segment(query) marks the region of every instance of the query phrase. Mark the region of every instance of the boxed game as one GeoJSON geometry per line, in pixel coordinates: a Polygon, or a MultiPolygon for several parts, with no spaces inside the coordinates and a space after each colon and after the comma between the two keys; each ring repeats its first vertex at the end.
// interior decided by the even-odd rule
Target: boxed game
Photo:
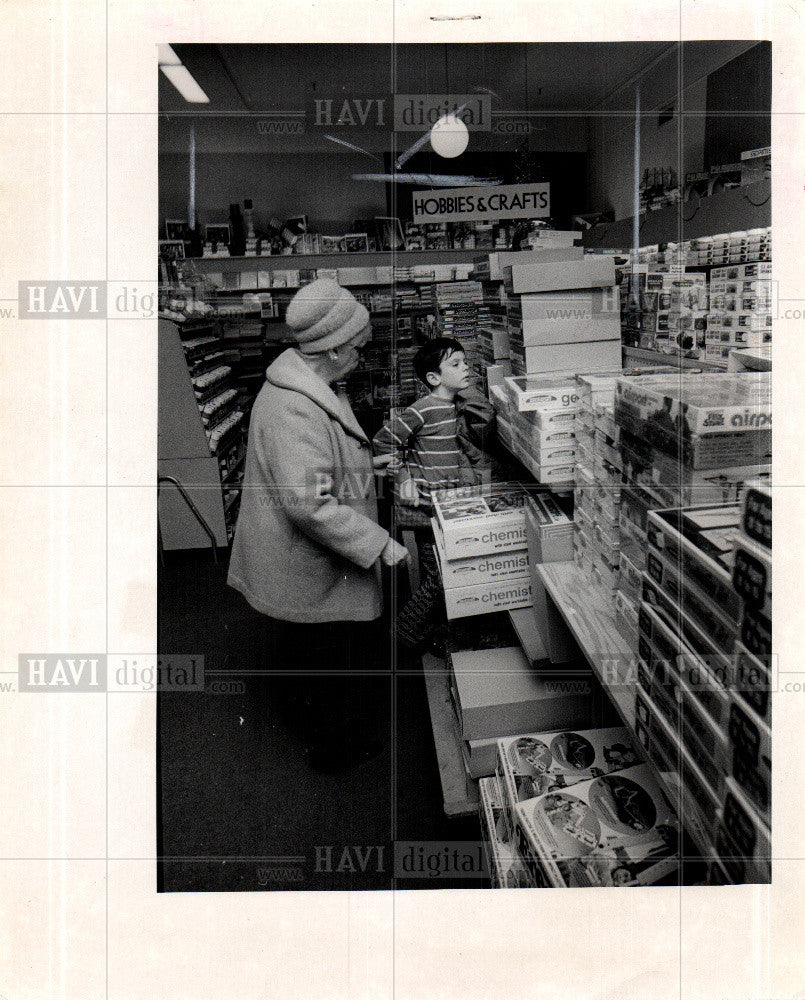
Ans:
{"type": "Polygon", "coordinates": [[[582,260],[551,263],[546,262],[521,264],[516,263],[511,266],[512,290],[517,294],[575,289],[585,289],[615,285],[614,258],[600,255],[586,255],[582,260]]]}
{"type": "Polygon", "coordinates": [[[541,731],[548,726],[561,725],[571,727],[584,724],[591,710],[591,694],[559,692],[555,682],[541,680],[519,647],[462,651],[451,654],[451,669],[457,694],[459,722],[463,738],[469,740],[509,736],[524,732],[541,731]]]}
{"type": "Polygon", "coordinates": [[[479,808],[482,830],[486,837],[491,880],[494,888],[525,888],[534,887],[535,883],[523,861],[518,849],[502,816],[503,809],[497,777],[483,777],[479,782],[479,808]]]}
{"type": "Polygon", "coordinates": [[[495,484],[490,488],[484,488],[482,493],[463,489],[439,491],[434,498],[434,508],[442,535],[445,556],[447,560],[526,548],[524,507],[527,491],[517,484],[495,484]]]}
{"type": "Polygon", "coordinates": [[[519,411],[518,418],[533,428],[534,432],[544,433],[563,432],[571,432],[575,434],[577,430],[576,425],[578,413],[576,408],[557,410],[539,410],[519,411]]]}
{"type": "Polygon", "coordinates": [[[728,728],[730,747],[731,773],[766,821],[770,820],[771,804],[771,728],[749,706],[740,694],[733,690],[731,711],[728,728]]]}
{"type": "Polygon", "coordinates": [[[505,379],[510,396],[518,411],[536,411],[540,413],[553,415],[557,411],[577,411],[579,403],[578,388],[574,379],[534,375],[511,377],[505,379]]]}
{"type": "Polygon", "coordinates": [[[630,601],[638,605],[641,599],[642,581],[642,571],[629,557],[622,549],[620,555],[618,567],[619,572],[618,581],[618,587],[630,601]]]}
{"type": "Polygon", "coordinates": [[[638,379],[620,379],[616,389],[616,407],[623,414],[628,414],[632,424],[642,428],[648,440],[655,429],[685,438],[695,435],[721,434],[730,432],[767,430],[771,428],[771,381],[769,372],[742,372],[738,373],[708,373],[685,378],[678,376],[644,376],[638,379]]]}
{"type": "Polygon", "coordinates": [[[736,590],[746,605],[768,617],[771,617],[772,593],[772,571],[770,550],[739,533],[735,539],[734,562],[732,570],[732,581],[736,590]]]}
{"type": "Polygon", "coordinates": [[[599,729],[585,729],[574,731],[523,734],[497,740],[497,773],[506,806],[511,813],[517,803],[553,790],[562,788],[612,772],[640,764],[642,760],[628,731],[621,727],[599,729]]]}
{"type": "Polygon", "coordinates": [[[737,505],[729,504],[658,510],[649,512],[647,526],[647,537],[650,548],[675,569],[684,582],[694,584],[709,603],[713,604],[732,621],[740,622],[742,606],[732,580],[733,547],[738,525],[739,509],[737,505]]]}
{"type": "Polygon", "coordinates": [[[715,842],[715,848],[721,864],[734,884],[753,883],[765,884],[771,882],[771,838],[769,828],[735,782],[729,776],[726,780],[726,795],[717,826],[715,842]]]}
{"type": "Polygon", "coordinates": [[[527,347],[620,339],[620,314],[618,302],[604,289],[595,289],[570,292],[552,292],[521,296],[519,300],[511,300],[506,312],[510,334],[523,346],[527,347]]]}
{"type": "Polygon", "coordinates": [[[528,607],[532,605],[531,583],[528,575],[484,584],[445,588],[444,595],[447,620],[488,613],[493,611],[528,607]]]}
{"type": "Polygon", "coordinates": [[[446,559],[442,531],[435,517],[431,521],[442,580],[445,590],[484,584],[495,584],[528,576],[528,552],[526,548],[493,554],[450,560],[446,559]]]}
{"type": "Polygon", "coordinates": [[[564,426],[550,426],[542,428],[522,419],[518,413],[515,423],[518,433],[527,447],[531,449],[538,461],[543,457],[543,453],[547,453],[557,449],[563,448],[572,450],[576,448],[578,439],[574,427],[566,423],[564,426]]]}
{"type": "Polygon", "coordinates": [[[680,833],[679,822],[647,765],[640,765],[577,784],[568,790],[551,792],[515,805],[516,819],[532,850],[549,872],[552,883],[571,887],[650,885],[678,870],[680,833]]]}
{"type": "Polygon", "coordinates": [[[768,483],[751,481],[746,484],[741,503],[741,530],[753,541],[771,550],[772,534],[772,505],[771,490],[768,483]]]}
{"type": "Polygon", "coordinates": [[[745,604],[740,630],[740,639],[745,648],[756,657],[764,662],[772,656],[772,639],[771,622],[769,618],[761,612],[745,604]]]}
{"type": "Polygon", "coordinates": [[[624,592],[619,589],[615,592],[614,602],[615,610],[614,622],[616,627],[630,649],[637,650],[638,642],[638,608],[635,602],[628,597],[624,592]]]}

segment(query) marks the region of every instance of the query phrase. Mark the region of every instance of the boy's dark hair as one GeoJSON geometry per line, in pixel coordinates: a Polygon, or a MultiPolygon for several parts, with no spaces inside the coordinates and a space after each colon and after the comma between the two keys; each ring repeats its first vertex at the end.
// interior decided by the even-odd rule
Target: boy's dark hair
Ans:
{"type": "Polygon", "coordinates": [[[439,373],[440,364],[451,354],[464,351],[462,344],[456,339],[444,337],[438,337],[430,340],[415,354],[413,361],[413,367],[420,380],[431,389],[427,379],[427,374],[431,372],[439,373]]]}

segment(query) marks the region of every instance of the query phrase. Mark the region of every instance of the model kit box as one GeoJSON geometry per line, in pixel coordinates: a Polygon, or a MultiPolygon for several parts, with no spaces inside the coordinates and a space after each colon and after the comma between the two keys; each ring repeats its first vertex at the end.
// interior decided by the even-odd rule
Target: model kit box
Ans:
{"type": "Polygon", "coordinates": [[[576,289],[585,289],[615,285],[614,258],[588,255],[580,261],[532,264],[513,264],[511,270],[513,292],[518,294],[576,289]]]}
{"type": "Polygon", "coordinates": [[[620,312],[617,300],[605,291],[600,289],[571,292],[551,292],[534,295],[524,295],[508,307],[507,313],[510,335],[525,347],[533,347],[557,344],[581,343],[591,341],[620,340],[620,312]]]}
{"type": "Polygon", "coordinates": [[[565,561],[572,558],[573,538],[573,523],[558,506],[555,499],[549,494],[530,497],[526,513],[526,529],[530,558],[533,564],[565,561]]]}
{"type": "Polygon", "coordinates": [[[495,888],[527,888],[534,887],[535,883],[528,870],[510,833],[508,826],[503,820],[503,811],[497,777],[484,777],[479,782],[479,807],[482,829],[486,835],[491,879],[495,888]]]}
{"type": "Polygon", "coordinates": [[[431,521],[442,580],[445,590],[485,584],[497,584],[505,581],[518,580],[528,575],[528,552],[526,548],[495,554],[489,554],[452,560],[448,560],[445,554],[443,535],[439,523],[435,517],[431,521]]]}
{"type": "Polygon", "coordinates": [[[735,540],[734,563],[732,571],[732,581],[736,590],[746,605],[769,617],[771,616],[772,596],[772,570],[770,550],[739,533],[735,540]]]}
{"type": "Polygon", "coordinates": [[[741,695],[733,690],[731,711],[728,729],[730,745],[731,773],[744,792],[752,801],[762,817],[769,822],[771,810],[771,761],[772,751],[770,727],[750,708],[741,695]]]}
{"type": "Polygon", "coordinates": [[[734,884],[754,883],[765,884],[771,882],[771,838],[769,829],[755,809],[732,779],[728,777],[726,796],[717,827],[715,847],[721,864],[734,884]]]}
{"type": "Polygon", "coordinates": [[[616,405],[650,435],[653,428],[665,429],[670,434],[679,434],[683,438],[694,435],[719,434],[740,431],[768,430],[771,426],[771,380],[768,372],[719,373],[697,375],[683,379],[678,376],[645,376],[638,379],[620,379],[616,391],[616,405]]]}
{"type": "Polygon", "coordinates": [[[772,637],[771,622],[769,618],[761,612],[745,604],[740,631],[740,640],[747,650],[763,662],[767,661],[772,655],[772,637]]]}
{"type": "Polygon", "coordinates": [[[507,808],[511,811],[517,803],[553,790],[559,789],[641,763],[641,758],[628,731],[621,727],[524,734],[497,740],[497,772],[507,808]]]}
{"type": "Polygon", "coordinates": [[[733,666],[732,687],[766,725],[771,725],[772,691],[777,690],[777,681],[774,669],[775,665],[774,658],[768,658],[765,662],[749,652],[740,641],[735,647],[733,657],[733,666]]]}
{"type": "Polygon", "coordinates": [[[557,884],[572,886],[632,886],[653,884],[678,870],[680,834],[679,821],[646,764],[579,783],[568,790],[551,792],[519,804],[515,808],[517,822],[524,832],[533,852],[554,875],[557,884]]]}
{"type": "Polygon", "coordinates": [[[444,594],[446,610],[446,615],[449,620],[501,610],[518,609],[532,606],[531,582],[528,575],[496,582],[445,589],[444,594]]]}
{"type": "Polygon", "coordinates": [[[733,550],[738,527],[739,505],[728,504],[658,510],[648,513],[647,538],[652,550],[674,567],[678,567],[683,581],[695,585],[703,595],[732,621],[739,622],[742,611],[741,600],[733,584],[732,576],[733,550]]]}
{"type": "Polygon", "coordinates": [[[451,560],[499,552],[518,550],[526,547],[524,506],[528,492],[517,484],[496,484],[490,489],[484,489],[483,494],[468,489],[438,491],[434,498],[434,508],[442,536],[445,558],[451,560]]]}
{"type": "Polygon", "coordinates": [[[555,682],[541,680],[518,646],[495,649],[462,651],[451,654],[451,666],[458,698],[459,721],[464,739],[470,740],[509,736],[524,732],[541,731],[548,726],[562,725],[572,727],[584,723],[591,710],[591,694],[557,692],[555,682]]]}

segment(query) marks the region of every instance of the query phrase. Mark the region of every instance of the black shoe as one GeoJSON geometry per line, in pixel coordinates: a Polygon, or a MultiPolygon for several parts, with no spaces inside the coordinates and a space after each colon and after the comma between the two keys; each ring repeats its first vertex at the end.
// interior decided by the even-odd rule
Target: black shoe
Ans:
{"type": "Polygon", "coordinates": [[[313,770],[326,774],[338,774],[364,763],[371,761],[381,755],[385,748],[383,743],[378,738],[368,738],[359,742],[349,741],[331,741],[324,743],[316,743],[308,751],[308,763],[313,770]]]}

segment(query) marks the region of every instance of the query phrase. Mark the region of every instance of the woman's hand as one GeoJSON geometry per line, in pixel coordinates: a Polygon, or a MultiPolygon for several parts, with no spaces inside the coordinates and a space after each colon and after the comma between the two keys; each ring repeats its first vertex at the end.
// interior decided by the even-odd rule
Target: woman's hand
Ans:
{"type": "Polygon", "coordinates": [[[393,567],[402,563],[406,563],[411,559],[408,551],[405,547],[390,537],[380,555],[382,561],[386,566],[393,567]]]}
{"type": "Polygon", "coordinates": [[[402,461],[397,455],[390,454],[386,455],[373,456],[373,467],[376,472],[382,475],[389,474],[396,475],[403,467],[402,461]]]}

